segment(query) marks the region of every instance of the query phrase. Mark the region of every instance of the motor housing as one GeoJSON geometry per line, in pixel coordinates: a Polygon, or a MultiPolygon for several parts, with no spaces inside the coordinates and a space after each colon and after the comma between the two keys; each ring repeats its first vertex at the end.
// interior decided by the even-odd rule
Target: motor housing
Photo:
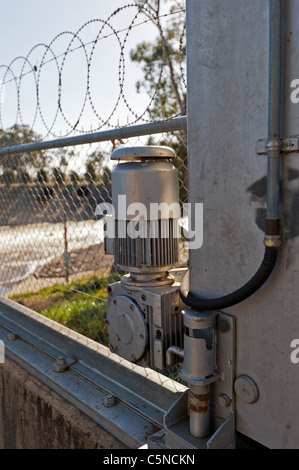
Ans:
{"type": "Polygon", "coordinates": [[[110,349],[127,360],[162,370],[167,367],[166,354],[169,347],[174,346],[181,348],[183,344],[182,323],[178,278],[181,271],[177,267],[179,259],[179,234],[180,212],[178,172],[171,160],[175,159],[175,153],[170,147],[146,146],[145,147],[121,148],[114,151],[111,157],[111,161],[118,161],[112,173],[112,203],[113,209],[112,222],[113,226],[112,237],[106,237],[106,253],[114,255],[115,262],[124,274],[120,282],[109,286],[107,322],[110,349]]]}

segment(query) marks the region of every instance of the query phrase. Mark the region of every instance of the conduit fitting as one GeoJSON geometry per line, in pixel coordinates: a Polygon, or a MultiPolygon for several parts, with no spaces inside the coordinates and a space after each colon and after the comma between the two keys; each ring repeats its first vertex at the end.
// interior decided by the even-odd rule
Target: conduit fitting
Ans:
{"type": "Polygon", "coordinates": [[[264,245],[267,247],[274,248],[278,248],[281,246],[282,242],[280,236],[281,235],[265,235],[264,238],[264,245]]]}
{"type": "Polygon", "coordinates": [[[266,222],[266,230],[264,238],[264,245],[267,247],[273,248],[277,248],[278,249],[281,245],[282,243],[280,235],[280,220],[278,219],[267,219],[266,222]]]}

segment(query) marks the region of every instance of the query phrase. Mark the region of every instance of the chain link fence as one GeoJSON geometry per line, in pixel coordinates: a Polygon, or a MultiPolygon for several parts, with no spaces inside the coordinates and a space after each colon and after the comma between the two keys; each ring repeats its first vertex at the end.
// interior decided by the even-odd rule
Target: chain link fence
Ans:
{"type": "MultiPolygon", "coordinates": [[[[104,254],[103,221],[96,218],[96,206],[103,202],[111,202],[111,172],[113,168],[109,158],[114,149],[121,146],[168,145],[175,149],[177,157],[175,163],[179,172],[181,202],[188,202],[186,130],[182,129],[124,138],[106,139],[97,144],[92,141],[83,145],[73,145],[71,139],[76,136],[109,129],[122,129],[137,123],[142,125],[148,122],[165,122],[184,114],[185,87],[184,68],[184,10],[180,2],[172,1],[168,11],[163,13],[159,2],[146,1],[122,7],[105,20],[93,20],[82,26],[78,32],[72,35],[69,44],[60,55],[55,50],[56,43],[67,34],[62,33],[47,46],[32,48],[19,71],[14,70],[14,61],[8,66],[2,66],[2,89],[0,93],[8,98],[0,105],[0,171],[0,293],[104,345],[108,345],[108,335],[105,321],[107,309],[107,288],[110,283],[119,280],[122,274],[114,264],[113,257],[104,254]],[[93,97],[92,84],[95,64],[98,76],[102,73],[96,56],[98,44],[110,39],[116,40],[119,47],[117,79],[120,86],[112,107],[104,119],[99,110],[100,106],[93,97]],[[83,106],[72,124],[64,107],[65,75],[67,59],[78,52],[84,53],[86,70],[83,106]],[[142,60],[140,53],[147,57],[148,63],[144,63],[145,81],[139,80],[135,94],[144,88],[145,106],[138,114],[130,104],[127,83],[129,56],[127,48],[130,42],[131,55],[140,64],[142,60]],[[50,75],[50,65],[55,67],[58,78],[58,98],[47,114],[42,105],[44,76],[50,75]],[[131,32],[145,27],[150,24],[157,34],[155,51],[146,42],[133,44],[130,37],[131,32]],[[34,80],[33,94],[35,98],[32,125],[27,125],[24,120],[28,110],[22,102],[28,78],[34,80]],[[51,145],[45,150],[22,150],[22,145],[46,142],[50,139],[70,138],[70,143],[58,149],[51,145]],[[4,123],[12,85],[16,90],[17,121],[8,127],[4,123]],[[133,13],[129,25],[121,25],[114,21],[128,9],[133,13]],[[78,128],[92,110],[94,116],[88,131],[78,128]],[[31,58],[42,48],[38,66],[33,66],[31,58]],[[93,35],[91,40],[86,33],[92,25],[93,35]],[[57,130],[63,120],[62,133],[57,130]]],[[[180,243],[180,266],[186,266],[189,257],[183,238],[180,243]]],[[[76,100],[76,90],[72,91],[72,100],[76,100]]]]}

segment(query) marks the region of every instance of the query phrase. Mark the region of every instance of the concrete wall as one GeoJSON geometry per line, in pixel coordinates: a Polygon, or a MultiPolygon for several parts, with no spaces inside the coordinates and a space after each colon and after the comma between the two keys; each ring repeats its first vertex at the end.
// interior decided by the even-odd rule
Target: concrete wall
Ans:
{"type": "Polygon", "coordinates": [[[32,376],[23,370],[11,360],[6,359],[5,364],[0,364],[0,449],[126,449],[124,445],[82,413],[32,376]]]}

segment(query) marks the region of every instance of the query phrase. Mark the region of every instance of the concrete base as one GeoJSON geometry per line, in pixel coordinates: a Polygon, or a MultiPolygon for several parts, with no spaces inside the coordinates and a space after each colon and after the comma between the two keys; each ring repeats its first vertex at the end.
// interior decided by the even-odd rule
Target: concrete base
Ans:
{"type": "Polygon", "coordinates": [[[12,361],[6,358],[5,363],[0,365],[0,449],[126,449],[124,445],[65,400],[22,369],[12,361]]]}

